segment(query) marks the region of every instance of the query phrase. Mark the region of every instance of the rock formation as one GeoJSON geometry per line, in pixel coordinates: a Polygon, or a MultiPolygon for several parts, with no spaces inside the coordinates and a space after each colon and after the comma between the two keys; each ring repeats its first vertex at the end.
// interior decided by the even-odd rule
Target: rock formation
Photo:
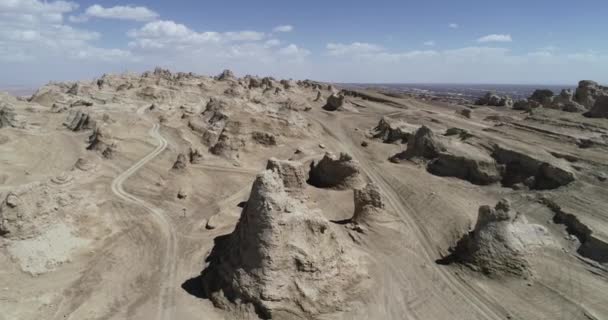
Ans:
{"type": "Polygon", "coordinates": [[[295,190],[304,188],[306,186],[307,176],[306,170],[302,164],[297,162],[286,160],[279,160],[275,158],[271,158],[267,163],[266,169],[271,170],[277,172],[282,179],[283,184],[286,190],[295,190]]]}
{"type": "Polygon", "coordinates": [[[0,128],[9,127],[17,127],[16,120],[16,115],[12,107],[6,103],[2,102],[0,102],[0,128]]]}
{"type": "Polygon", "coordinates": [[[328,111],[335,111],[340,110],[343,108],[345,101],[345,96],[340,94],[335,94],[335,93],[330,95],[327,99],[325,106],[322,108],[328,111]]]}
{"type": "Polygon", "coordinates": [[[563,89],[558,96],[553,97],[551,105],[546,107],[548,107],[569,112],[583,112],[587,109],[584,106],[574,101],[574,92],[569,89],[563,89]]]}
{"type": "Polygon", "coordinates": [[[17,233],[19,228],[20,223],[20,219],[23,218],[25,208],[20,198],[16,194],[12,193],[8,193],[0,204],[0,236],[12,236],[11,232],[12,234],[17,233]]]}
{"type": "Polygon", "coordinates": [[[431,129],[425,126],[421,126],[415,133],[412,139],[408,139],[407,149],[391,158],[391,161],[396,162],[400,160],[410,159],[417,157],[428,159],[433,159],[438,157],[441,152],[445,151],[445,146],[435,135],[431,129]]]}
{"type": "Polygon", "coordinates": [[[220,81],[235,80],[236,78],[232,72],[231,70],[226,69],[220,74],[215,78],[220,81]]]}
{"type": "Polygon", "coordinates": [[[575,100],[586,108],[591,108],[596,104],[596,99],[600,96],[608,95],[608,87],[602,86],[596,82],[588,80],[583,80],[579,82],[579,83],[574,96],[575,100]]]}
{"type": "Polygon", "coordinates": [[[492,92],[488,92],[487,94],[482,97],[481,97],[475,101],[476,106],[477,105],[498,106],[502,106],[511,107],[513,104],[513,100],[508,96],[501,96],[496,94],[492,92]]]}
{"type": "Polygon", "coordinates": [[[184,153],[179,153],[172,167],[173,170],[183,170],[187,167],[188,161],[188,159],[184,153]]]}
{"type": "Polygon", "coordinates": [[[346,189],[355,188],[363,184],[363,179],[361,176],[359,163],[346,153],[340,153],[339,158],[330,153],[326,153],[322,159],[317,163],[311,163],[311,168],[308,183],[319,188],[331,188],[343,190],[346,189]]]}
{"type": "Polygon", "coordinates": [[[497,203],[494,208],[486,205],[480,207],[477,222],[473,231],[462,240],[456,250],[457,259],[487,274],[493,275],[502,274],[509,274],[526,277],[531,275],[531,265],[529,261],[530,256],[539,249],[552,243],[549,233],[543,226],[528,223],[525,217],[513,211],[509,202],[504,199],[497,203]]]}
{"type": "Polygon", "coordinates": [[[257,176],[252,188],[250,196],[234,231],[222,241],[218,241],[208,259],[209,265],[202,273],[203,290],[216,306],[229,309],[230,303],[252,306],[260,318],[271,319],[316,318],[325,314],[347,309],[350,301],[356,299],[365,288],[367,273],[365,266],[360,263],[361,256],[353,249],[342,244],[332,225],[319,210],[312,210],[303,203],[293,198],[284,190],[283,179],[277,171],[267,170],[257,176]]]}
{"type": "Polygon", "coordinates": [[[194,148],[190,147],[189,152],[189,162],[192,164],[197,164],[201,162],[203,158],[203,157],[199,150],[194,148]]]}
{"type": "Polygon", "coordinates": [[[593,106],[589,111],[590,112],[585,113],[585,116],[593,118],[608,118],[608,95],[604,95],[606,96],[600,96],[595,99],[595,102],[593,106]]]}
{"type": "Polygon", "coordinates": [[[113,155],[116,149],[116,144],[112,140],[111,136],[109,132],[106,128],[102,127],[97,127],[90,136],[88,141],[89,143],[87,150],[98,151],[103,157],[108,159],[113,157],[113,155]]]}
{"type": "Polygon", "coordinates": [[[269,146],[273,146],[277,145],[277,140],[275,136],[275,135],[266,132],[254,131],[252,134],[252,139],[256,142],[263,145],[269,146]]]}
{"type": "Polygon", "coordinates": [[[533,93],[528,99],[528,101],[532,101],[536,102],[541,105],[546,106],[544,105],[549,105],[552,103],[554,94],[553,91],[546,89],[538,89],[533,92],[533,93]]]}
{"type": "Polygon", "coordinates": [[[381,139],[385,143],[406,143],[415,130],[415,127],[405,122],[401,121],[396,121],[386,117],[383,117],[375,128],[372,129],[371,134],[373,138],[381,139]]]}
{"type": "Polygon", "coordinates": [[[79,110],[77,111],[73,111],[69,113],[67,118],[63,125],[69,129],[73,131],[78,131],[91,129],[95,129],[95,123],[91,118],[88,113],[79,110]]]}
{"type": "Polygon", "coordinates": [[[363,224],[368,223],[385,210],[385,205],[379,187],[373,183],[368,183],[362,188],[354,189],[353,196],[354,194],[354,204],[355,208],[353,218],[352,216],[352,221],[359,224],[363,224]]]}

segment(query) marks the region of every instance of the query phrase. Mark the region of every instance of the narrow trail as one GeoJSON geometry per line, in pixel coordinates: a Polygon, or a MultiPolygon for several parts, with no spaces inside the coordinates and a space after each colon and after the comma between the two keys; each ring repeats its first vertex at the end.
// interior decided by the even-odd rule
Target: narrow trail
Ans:
{"type": "MultiPolygon", "coordinates": [[[[112,192],[125,201],[142,207],[149,211],[157,224],[166,240],[166,248],[163,260],[164,262],[161,271],[161,283],[158,304],[158,319],[172,319],[174,304],[174,291],[176,275],[177,239],[175,229],[163,210],[125,191],[123,187],[124,182],[146,164],[165,150],[168,144],[166,140],[159,132],[159,124],[154,124],[148,134],[158,141],[158,146],[150,153],[129,168],[114,179],[111,186],[112,192]]],[[[144,109],[139,109],[137,113],[141,115],[144,109]]]]}

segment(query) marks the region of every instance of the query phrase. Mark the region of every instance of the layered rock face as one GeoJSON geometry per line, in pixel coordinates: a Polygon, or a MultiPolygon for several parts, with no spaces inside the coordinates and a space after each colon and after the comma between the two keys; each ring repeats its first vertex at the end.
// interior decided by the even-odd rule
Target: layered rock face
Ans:
{"type": "Polygon", "coordinates": [[[543,226],[528,223],[525,217],[515,212],[508,201],[504,199],[497,203],[494,208],[486,205],[479,208],[478,218],[473,231],[460,242],[460,246],[456,252],[459,260],[487,274],[510,274],[518,276],[529,276],[532,272],[529,258],[535,251],[553,243],[549,233],[543,226]]]}
{"type": "Polygon", "coordinates": [[[361,176],[359,163],[346,153],[342,153],[337,157],[330,153],[326,153],[322,159],[315,165],[314,161],[311,165],[310,175],[308,183],[314,186],[322,188],[332,188],[341,190],[353,188],[363,185],[363,180],[361,176]]]}
{"type": "Polygon", "coordinates": [[[359,261],[361,257],[353,249],[342,244],[331,223],[317,210],[310,209],[303,203],[293,198],[286,192],[283,181],[288,180],[275,170],[267,170],[257,176],[252,188],[250,196],[233,233],[217,244],[209,258],[210,264],[204,271],[202,277],[204,291],[218,307],[229,308],[230,303],[251,304],[260,318],[273,319],[316,318],[325,314],[347,309],[349,303],[363,290],[367,275],[366,266],[359,261]]]}

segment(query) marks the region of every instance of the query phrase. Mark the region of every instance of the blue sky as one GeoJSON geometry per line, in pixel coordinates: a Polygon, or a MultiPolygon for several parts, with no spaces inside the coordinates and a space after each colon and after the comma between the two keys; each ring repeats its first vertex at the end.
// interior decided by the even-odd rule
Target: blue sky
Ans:
{"type": "Polygon", "coordinates": [[[529,0],[495,1],[491,0],[361,1],[193,1],[148,1],[98,0],[86,1],[0,0],[0,85],[39,85],[50,80],[91,79],[103,73],[146,70],[158,66],[213,75],[228,67],[240,75],[251,74],[345,82],[503,83],[548,84],[573,84],[583,78],[608,83],[608,44],[606,40],[608,1],[569,1],[529,0]]]}

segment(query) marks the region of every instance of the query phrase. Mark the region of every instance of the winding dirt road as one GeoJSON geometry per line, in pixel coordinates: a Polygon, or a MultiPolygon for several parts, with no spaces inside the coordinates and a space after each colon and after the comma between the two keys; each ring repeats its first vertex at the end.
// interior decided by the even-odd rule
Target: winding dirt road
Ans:
{"type": "MultiPolygon", "coordinates": [[[[159,132],[159,124],[154,124],[148,134],[158,141],[158,146],[150,153],[121,174],[114,180],[111,186],[112,192],[125,201],[143,207],[151,214],[166,240],[166,247],[163,261],[164,261],[161,278],[162,280],[158,302],[158,319],[170,319],[173,313],[174,303],[174,294],[176,267],[177,245],[177,239],[175,229],[165,214],[163,210],[130,194],[124,190],[123,186],[124,182],[146,164],[165,150],[168,144],[166,140],[159,132]]],[[[142,113],[138,109],[138,114],[142,113]]]]}

